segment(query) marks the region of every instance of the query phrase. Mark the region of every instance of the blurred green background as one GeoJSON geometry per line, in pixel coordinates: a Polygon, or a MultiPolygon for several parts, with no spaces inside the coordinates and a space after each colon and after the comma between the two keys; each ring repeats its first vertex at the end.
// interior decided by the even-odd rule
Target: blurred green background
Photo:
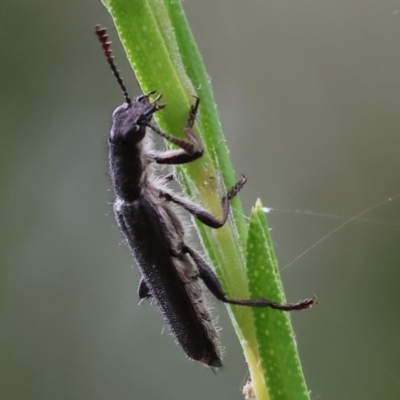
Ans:
{"type": "MultiPolygon", "coordinates": [[[[400,388],[399,310],[400,254],[400,170],[400,5],[398,1],[301,1],[186,0],[183,4],[209,72],[236,173],[244,173],[250,178],[242,197],[247,215],[258,196],[273,210],[268,215],[288,297],[292,302],[317,293],[319,306],[292,316],[306,379],[313,399],[396,399],[400,388]],[[375,208],[333,233],[296,260],[305,251],[350,218],[376,204],[375,208]]],[[[2,2],[0,77],[1,159],[0,383],[0,400],[107,399],[241,399],[240,390],[247,377],[244,359],[223,305],[216,305],[222,330],[222,344],[226,346],[225,369],[216,373],[188,360],[171,338],[156,308],[148,303],[138,306],[136,291],[139,275],[112,217],[110,183],[107,174],[107,139],[112,111],[124,99],[108,68],[93,30],[96,23],[109,27],[117,62],[132,95],[140,93],[109,17],[100,0],[59,2],[18,0],[2,2]]]]}

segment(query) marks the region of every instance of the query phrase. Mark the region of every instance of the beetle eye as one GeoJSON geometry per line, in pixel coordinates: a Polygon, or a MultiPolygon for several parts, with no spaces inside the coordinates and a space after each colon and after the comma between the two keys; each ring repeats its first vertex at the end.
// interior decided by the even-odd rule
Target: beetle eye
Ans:
{"type": "Polygon", "coordinates": [[[139,131],[140,127],[138,124],[133,124],[130,128],[127,133],[131,134],[132,133],[137,133],[139,131]]]}
{"type": "Polygon", "coordinates": [[[114,119],[119,115],[121,114],[129,108],[130,108],[130,105],[126,103],[123,104],[117,107],[114,111],[112,115],[113,120],[114,119]]]}

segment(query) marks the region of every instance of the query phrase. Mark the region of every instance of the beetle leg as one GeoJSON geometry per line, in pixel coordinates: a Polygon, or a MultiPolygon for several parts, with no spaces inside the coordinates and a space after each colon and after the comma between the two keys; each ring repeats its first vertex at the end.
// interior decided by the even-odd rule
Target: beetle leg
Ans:
{"type": "Polygon", "coordinates": [[[203,281],[206,286],[215,297],[222,302],[234,305],[257,307],[268,307],[284,311],[290,311],[301,310],[309,308],[316,303],[315,297],[295,303],[281,304],[264,299],[248,299],[244,300],[238,299],[228,299],[217,277],[209,265],[205,261],[196,251],[186,245],[183,249],[183,251],[189,254],[199,270],[199,276],[203,281]]]}
{"type": "Polygon", "coordinates": [[[212,228],[217,229],[222,227],[225,223],[229,215],[230,207],[229,201],[238,193],[247,181],[247,179],[244,175],[231,189],[222,199],[222,203],[223,215],[221,219],[219,219],[210,214],[208,211],[198,205],[187,198],[176,195],[169,192],[160,192],[160,197],[164,198],[166,201],[170,201],[181,206],[204,224],[212,228]]]}
{"type": "Polygon", "coordinates": [[[181,149],[168,151],[155,155],[154,161],[159,164],[164,164],[175,165],[188,163],[194,161],[202,156],[204,149],[201,141],[192,129],[195,121],[199,106],[200,99],[196,97],[196,101],[194,105],[191,106],[189,113],[189,117],[186,125],[184,131],[187,140],[176,138],[162,131],[156,126],[149,122],[145,124],[152,129],[156,133],[177,146],[181,149]]]}
{"type": "Polygon", "coordinates": [[[148,287],[143,277],[141,277],[138,287],[137,291],[140,301],[151,298],[152,296],[148,287]]]}

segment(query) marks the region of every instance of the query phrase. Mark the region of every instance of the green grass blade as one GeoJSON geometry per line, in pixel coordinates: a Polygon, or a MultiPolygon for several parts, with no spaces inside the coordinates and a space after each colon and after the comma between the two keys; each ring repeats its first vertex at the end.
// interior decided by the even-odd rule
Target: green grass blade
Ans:
{"type": "MultiPolygon", "coordinates": [[[[266,308],[266,309],[253,309],[255,331],[257,342],[257,350],[264,380],[271,400],[310,400],[305,382],[290,321],[289,313],[266,308]]],[[[249,288],[252,298],[267,298],[272,301],[286,303],[276,257],[273,249],[266,218],[260,200],[256,204],[251,213],[248,236],[247,255],[247,268],[249,280],[249,288]]]]}

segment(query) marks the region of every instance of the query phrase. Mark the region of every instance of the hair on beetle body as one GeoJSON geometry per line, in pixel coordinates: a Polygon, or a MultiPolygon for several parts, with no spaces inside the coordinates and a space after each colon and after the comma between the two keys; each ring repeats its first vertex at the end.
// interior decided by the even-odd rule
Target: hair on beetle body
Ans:
{"type": "Polygon", "coordinates": [[[212,294],[219,300],[234,305],[257,307],[269,307],[286,311],[298,310],[309,308],[316,300],[310,299],[291,304],[278,304],[265,299],[228,299],[215,273],[202,257],[186,243],[184,227],[175,207],[179,206],[206,225],[215,229],[222,227],[228,218],[230,210],[229,202],[241,189],[247,180],[244,176],[222,199],[223,215],[221,219],[217,219],[204,209],[187,198],[179,196],[167,188],[168,177],[157,177],[154,173],[154,168],[157,164],[164,165],[175,165],[188,163],[199,159],[203,154],[203,145],[192,129],[194,124],[200,101],[197,97],[190,109],[187,123],[184,129],[186,140],[181,140],[163,132],[151,122],[153,114],[166,106],[158,103],[161,98],[160,93],[152,102],[150,98],[155,92],[143,95],[131,100],[115,65],[105,29],[97,26],[96,32],[112,70],[122,89],[125,97],[125,103],[116,108],[112,116],[112,126],[109,141],[109,155],[110,173],[116,197],[114,211],[117,222],[136,261],[141,275],[138,291],[139,299],[153,298],[177,342],[189,357],[211,367],[221,367],[221,352],[217,331],[202,293],[201,280],[212,294]],[[152,151],[151,142],[147,130],[150,130],[177,146],[179,150],[172,150],[159,153],[152,151]]]}
{"type": "MultiPolygon", "coordinates": [[[[125,114],[119,112],[114,115],[110,143],[110,171],[117,198],[114,209],[118,223],[138,264],[142,277],[139,284],[138,293],[140,299],[152,297],[163,315],[176,339],[189,357],[215,367],[221,366],[221,355],[218,343],[218,335],[212,322],[211,316],[205,304],[196,271],[185,248],[184,238],[185,230],[172,205],[163,196],[168,196],[163,178],[154,178],[151,164],[156,153],[148,153],[149,143],[147,136],[131,146],[124,146],[122,141],[116,140],[120,135],[120,117],[125,114]]],[[[137,111],[143,112],[149,100],[147,96],[132,102],[129,107],[123,109],[133,119],[137,111]]],[[[146,130],[146,125],[139,126],[139,138],[146,130]]]]}

